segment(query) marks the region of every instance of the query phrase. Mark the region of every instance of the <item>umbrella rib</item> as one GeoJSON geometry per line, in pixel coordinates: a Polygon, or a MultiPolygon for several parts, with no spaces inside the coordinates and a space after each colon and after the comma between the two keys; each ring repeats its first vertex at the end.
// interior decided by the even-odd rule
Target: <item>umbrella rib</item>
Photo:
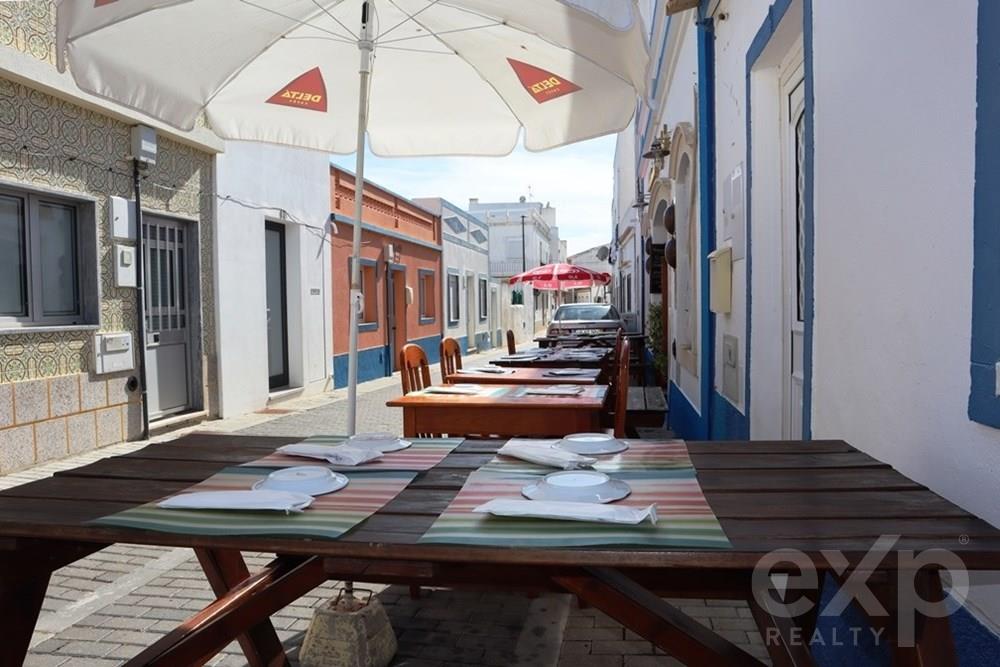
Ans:
{"type": "Polygon", "coordinates": [[[379,43],[380,46],[418,39],[425,39],[429,37],[436,37],[443,35],[451,34],[501,26],[506,24],[502,22],[493,22],[493,23],[463,28],[459,28],[422,35],[417,35],[408,37],[404,37],[379,43]]]}
{"type": "Polygon", "coordinates": [[[359,38],[359,36],[339,19],[335,16],[332,13],[324,4],[322,4],[317,0],[311,0],[313,4],[319,8],[329,17],[348,32],[348,33],[356,42],[359,38]]]}
{"type": "Polygon", "coordinates": [[[414,17],[422,13],[436,4],[441,0],[431,0],[427,5],[412,14],[412,15],[403,10],[393,3],[407,18],[397,23],[381,34],[377,35],[375,39],[376,43],[387,35],[408,22],[414,20],[414,17]]]}
{"type": "MultiPolygon", "coordinates": [[[[297,23],[301,27],[308,27],[333,36],[345,41],[345,43],[356,43],[357,37],[348,29],[350,37],[346,37],[334,31],[318,26],[297,18],[258,4],[249,0],[238,0],[243,4],[297,23]]],[[[317,4],[320,9],[328,14],[329,12],[317,4]]],[[[312,16],[318,16],[317,13],[312,16]]],[[[316,0],[312,1],[316,4],[316,0]]]]}

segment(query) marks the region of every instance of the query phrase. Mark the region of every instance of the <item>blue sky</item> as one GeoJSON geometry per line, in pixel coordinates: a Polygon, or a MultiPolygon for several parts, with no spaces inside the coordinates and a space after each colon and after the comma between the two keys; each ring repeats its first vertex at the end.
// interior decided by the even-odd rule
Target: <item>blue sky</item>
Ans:
{"type": "MultiPolygon", "coordinates": [[[[612,135],[541,153],[530,153],[519,146],[511,155],[501,158],[379,158],[368,153],[366,157],[366,178],[407,197],[442,197],[465,209],[471,196],[483,201],[514,201],[531,191],[533,200],[549,203],[556,208],[561,238],[567,239],[570,254],[610,241],[611,209],[615,137],[612,135]]],[[[339,155],[332,158],[333,164],[355,171],[355,155],[339,155]]]]}

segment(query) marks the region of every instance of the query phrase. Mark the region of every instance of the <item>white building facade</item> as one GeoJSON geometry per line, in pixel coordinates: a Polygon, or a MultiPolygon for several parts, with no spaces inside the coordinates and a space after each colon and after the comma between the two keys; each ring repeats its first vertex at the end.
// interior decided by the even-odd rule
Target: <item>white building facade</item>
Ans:
{"type": "MultiPolygon", "coordinates": [[[[1000,236],[993,213],[1000,201],[1000,72],[1000,5],[962,0],[947,7],[902,1],[705,0],[696,8],[669,15],[666,2],[646,2],[654,67],[650,106],[639,104],[634,129],[621,137],[616,225],[636,185],[628,170],[629,144],[634,173],[646,195],[639,229],[651,239],[652,259],[667,267],[666,324],[671,345],[669,382],[670,424],[680,437],[699,439],[843,439],[980,517],[1000,526],[1000,401],[996,387],[1000,345],[1000,236]]],[[[986,642],[994,642],[1000,616],[997,588],[977,578],[967,607],[951,619],[986,642]]],[[[628,254],[619,246],[615,263],[616,281],[628,281],[628,265],[646,250],[628,254]]],[[[963,664],[984,664],[983,655],[960,655],[963,664]]],[[[851,655],[852,664],[873,664],[851,655]]]]}
{"type": "Polygon", "coordinates": [[[470,198],[469,211],[487,224],[489,229],[490,276],[497,281],[499,289],[501,328],[513,330],[518,343],[532,340],[536,332],[544,328],[556,299],[552,293],[532,290],[529,286],[509,285],[509,278],[524,271],[560,260],[562,251],[556,219],[556,209],[550,205],[529,201],[523,197],[517,202],[484,203],[470,198]],[[521,304],[512,303],[520,298],[521,304]]]}
{"type": "Polygon", "coordinates": [[[330,243],[325,231],[331,208],[328,154],[318,152],[249,142],[227,142],[223,153],[217,157],[216,242],[219,393],[220,416],[229,417],[261,409],[274,401],[323,391],[329,388],[332,329],[331,301],[329,297],[330,243]]]}
{"type": "MultiPolygon", "coordinates": [[[[565,259],[567,263],[585,268],[595,272],[611,274],[612,266],[608,260],[609,250],[608,245],[599,245],[569,256],[565,259]]],[[[610,302],[611,286],[594,286],[593,287],[568,290],[569,297],[566,301],[583,302],[588,302],[596,300],[606,303],[610,302]]]]}
{"type": "Polygon", "coordinates": [[[442,233],[442,301],[444,312],[441,319],[443,336],[453,338],[460,344],[463,354],[490,349],[501,341],[500,320],[498,307],[499,285],[490,278],[489,251],[489,227],[482,220],[442,198],[424,198],[413,201],[441,217],[442,233]]]}

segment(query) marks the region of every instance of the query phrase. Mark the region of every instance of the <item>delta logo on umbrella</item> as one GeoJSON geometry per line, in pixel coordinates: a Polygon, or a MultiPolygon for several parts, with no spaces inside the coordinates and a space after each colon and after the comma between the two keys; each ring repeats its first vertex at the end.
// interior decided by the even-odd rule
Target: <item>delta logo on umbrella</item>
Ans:
{"type": "Polygon", "coordinates": [[[544,69],[508,57],[509,63],[528,93],[540,104],[544,103],[574,92],[581,90],[581,87],[564,78],[558,76],[544,69]]]}
{"type": "Polygon", "coordinates": [[[265,102],[272,104],[294,107],[323,112],[327,112],[327,93],[325,83],[319,68],[315,67],[294,79],[271,97],[265,102]]]}
{"type": "Polygon", "coordinates": [[[112,4],[118,0],[94,0],[94,7],[97,8],[107,5],[112,4]]]}

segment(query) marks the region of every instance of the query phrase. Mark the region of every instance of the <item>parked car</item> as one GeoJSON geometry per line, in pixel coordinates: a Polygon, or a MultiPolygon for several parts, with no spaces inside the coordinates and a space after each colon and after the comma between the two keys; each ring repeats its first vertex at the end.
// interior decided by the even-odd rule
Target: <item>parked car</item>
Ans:
{"type": "Polygon", "coordinates": [[[607,333],[614,333],[620,328],[625,329],[624,322],[616,308],[611,304],[591,303],[574,303],[559,306],[555,313],[547,331],[549,336],[581,335],[607,333]]]}

